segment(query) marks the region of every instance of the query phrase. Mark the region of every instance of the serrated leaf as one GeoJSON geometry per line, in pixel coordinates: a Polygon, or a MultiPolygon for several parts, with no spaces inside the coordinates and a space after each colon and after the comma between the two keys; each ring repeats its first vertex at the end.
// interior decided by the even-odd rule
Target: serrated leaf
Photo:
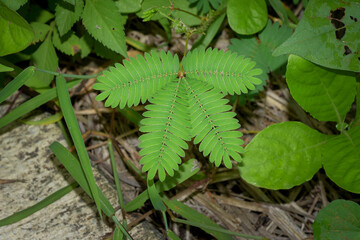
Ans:
{"type": "MultiPolygon", "coordinates": [[[[137,13],[138,16],[142,16],[144,12],[150,9],[156,8],[160,8],[161,11],[166,14],[170,14],[171,12],[170,8],[171,4],[172,3],[175,8],[178,8],[184,10],[193,14],[197,15],[197,11],[196,7],[191,7],[189,2],[188,1],[178,0],[174,0],[170,2],[167,0],[144,0],[142,4],[142,8],[140,12],[137,13]]],[[[185,24],[189,26],[193,26],[201,24],[201,20],[195,17],[183,12],[179,11],[173,11],[172,14],[173,14],[175,18],[181,18],[181,19],[185,24]]],[[[158,13],[150,19],[153,20],[158,20],[161,18],[165,18],[158,13]]]]}
{"type": "Polygon", "coordinates": [[[302,19],[299,23],[293,36],[275,50],[274,55],[278,55],[288,53],[295,54],[317,64],[330,68],[360,72],[360,40],[359,36],[360,28],[360,5],[358,1],[346,1],[346,2],[334,0],[325,1],[319,0],[314,0],[309,2],[302,19]]]}
{"type": "Polygon", "coordinates": [[[67,32],[66,34],[60,37],[58,33],[58,31],[54,30],[53,39],[53,43],[56,48],[60,51],[68,55],[69,55],[73,56],[81,51],[80,39],[76,36],[74,32],[72,31],[67,32]]]}
{"type": "MultiPolygon", "coordinates": [[[[39,47],[32,55],[32,63],[38,68],[47,70],[52,71],[56,71],[58,64],[58,58],[51,40],[51,34],[49,34],[45,40],[39,47]]],[[[48,87],[52,80],[53,80],[54,76],[50,74],[36,71],[34,75],[25,85],[29,87],[40,88],[48,87]]]]}
{"type": "Polygon", "coordinates": [[[0,27],[1,31],[0,38],[0,56],[2,56],[21,51],[22,50],[29,46],[32,41],[34,37],[34,33],[31,26],[28,23],[28,22],[17,13],[9,8],[3,3],[0,0],[0,27]]]}
{"type": "Polygon", "coordinates": [[[259,40],[254,37],[248,38],[235,39],[231,39],[231,43],[228,47],[230,50],[244,56],[249,57],[256,62],[256,67],[260,68],[266,73],[274,71],[286,63],[287,59],[287,55],[278,56],[276,57],[272,56],[274,49],[288,39],[291,35],[293,30],[288,27],[284,26],[280,27],[278,22],[271,24],[271,21],[269,20],[264,30],[260,32],[258,36],[259,40]]]}
{"type": "Polygon", "coordinates": [[[248,182],[256,186],[271,189],[288,189],[311,179],[315,173],[319,170],[321,166],[322,152],[320,146],[328,137],[299,122],[284,122],[278,124],[270,125],[255,136],[245,149],[243,161],[239,166],[240,175],[248,182]]]}
{"type": "Polygon", "coordinates": [[[85,35],[81,37],[79,42],[81,50],[81,58],[85,58],[87,56],[91,53],[91,50],[94,44],[94,40],[89,34],[85,34],[85,35]]]}
{"type": "Polygon", "coordinates": [[[346,114],[349,110],[354,100],[356,92],[356,82],[355,77],[343,74],[341,72],[320,67],[300,57],[294,55],[290,55],[286,74],[287,82],[290,92],[293,97],[305,111],[309,112],[311,115],[321,121],[335,121],[339,123],[342,123],[346,114]]]}
{"type": "Polygon", "coordinates": [[[88,0],[86,2],[82,17],[84,25],[90,34],[97,40],[104,44],[105,46],[114,51],[121,54],[122,56],[127,57],[124,29],[125,20],[118,11],[113,11],[118,8],[113,1],[109,0],[88,0]]]}
{"type": "Polygon", "coordinates": [[[227,7],[227,14],[229,22],[230,27],[237,33],[246,35],[253,34],[261,30],[265,27],[268,17],[266,4],[264,0],[254,0],[250,1],[246,0],[229,0],[227,7]]]}
{"type": "Polygon", "coordinates": [[[74,0],[75,4],[72,4],[64,0],[58,2],[56,7],[55,10],[55,19],[60,36],[61,36],[68,32],[76,21],[79,19],[82,13],[84,7],[84,3],[83,0],[74,0]]]}
{"type": "Polygon", "coordinates": [[[116,4],[118,8],[121,13],[133,13],[138,11],[141,9],[141,5],[142,1],[140,0],[119,0],[115,1],[115,5],[116,4]]]}
{"type": "Polygon", "coordinates": [[[51,27],[49,25],[39,22],[32,22],[30,24],[34,31],[35,35],[33,41],[33,43],[36,43],[40,41],[44,41],[45,38],[48,32],[50,31],[51,27]]]}
{"type": "Polygon", "coordinates": [[[344,131],[343,134],[337,136],[329,140],[323,147],[324,160],[323,161],[324,168],[329,178],[333,181],[339,186],[349,191],[356,193],[360,193],[360,128],[360,124],[354,128],[350,129],[348,132],[344,131]]]}
{"type": "Polygon", "coordinates": [[[360,206],[354,202],[340,199],[332,202],[320,211],[317,216],[313,225],[314,235],[314,240],[321,240],[325,239],[327,240],[350,239],[360,239],[360,206]]]}
{"type": "Polygon", "coordinates": [[[27,0],[0,0],[5,4],[11,9],[15,11],[16,11],[22,6],[29,1],[27,0]]]}
{"type": "MultiPolygon", "coordinates": [[[[100,42],[94,39],[90,36],[91,37],[94,50],[95,54],[102,58],[107,59],[116,60],[114,61],[119,61],[123,60],[123,57],[121,55],[114,51],[110,49],[105,46],[100,42]]],[[[87,40],[89,39],[88,37],[87,40]]]]}

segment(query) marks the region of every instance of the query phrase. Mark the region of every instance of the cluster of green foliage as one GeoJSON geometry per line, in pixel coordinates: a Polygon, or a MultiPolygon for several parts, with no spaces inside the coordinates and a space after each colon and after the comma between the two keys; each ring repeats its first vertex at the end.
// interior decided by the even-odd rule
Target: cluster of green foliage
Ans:
{"type": "MultiPolygon", "coordinates": [[[[217,168],[222,163],[228,168],[238,168],[241,177],[253,185],[270,189],[288,189],[308,181],[322,166],[331,180],[341,187],[351,192],[360,193],[360,95],[359,78],[360,66],[359,41],[360,23],[360,6],[358,1],[301,1],[306,8],[304,15],[300,21],[279,0],[230,0],[226,1],[210,0],[169,1],[165,0],[61,0],[42,5],[25,0],[8,1],[0,0],[0,28],[5,30],[0,37],[0,72],[6,72],[16,77],[0,91],[0,103],[7,99],[11,94],[24,84],[41,93],[0,119],[0,128],[5,126],[45,103],[58,98],[63,117],[77,151],[79,162],[62,144],[56,143],[49,146],[77,182],[94,200],[99,211],[112,219],[116,225],[114,239],[132,238],[127,231],[126,219],[121,223],[116,219],[114,209],[95,183],[88,155],[71,104],[68,89],[81,81],[77,80],[66,83],[64,77],[79,79],[92,77],[56,73],[60,52],[79,60],[93,53],[105,58],[117,60],[127,57],[126,43],[133,44],[125,35],[124,28],[129,14],[135,14],[147,21],[157,21],[170,40],[173,28],[184,35],[187,44],[191,35],[198,34],[198,38],[189,53],[186,46],[183,58],[161,51],[152,51],[124,61],[102,72],[93,88],[100,91],[97,100],[106,102],[104,106],[121,109],[148,102],[139,130],[144,133],[140,138],[142,172],[147,172],[148,189],[128,204],[123,203],[120,184],[116,182],[121,207],[126,211],[134,211],[142,206],[149,198],[155,209],[162,212],[165,227],[170,238],[177,239],[176,235],[167,228],[166,211],[175,211],[185,219],[172,218],[173,221],[190,224],[201,228],[218,239],[231,239],[231,235],[250,237],[223,229],[209,219],[178,201],[169,199],[162,193],[197,174],[200,170],[194,159],[183,159],[190,140],[199,145],[199,149],[217,168]],[[244,150],[241,132],[237,131],[240,126],[225,96],[253,94],[263,90],[269,73],[286,71],[286,79],[291,95],[304,110],[320,121],[336,122],[339,135],[325,135],[300,122],[286,122],[272,125],[260,132],[244,150]],[[208,48],[226,21],[238,37],[230,40],[229,51],[208,48]],[[268,18],[268,8],[273,10],[279,17],[279,22],[272,23],[268,18]],[[356,115],[352,118],[346,117],[355,100],[356,115]],[[33,65],[23,70],[19,67],[26,61],[33,65]],[[48,88],[56,75],[56,88],[48,88]]],[[[320,213],[314,224],[314,239],[322,239],[339,229],[351,236],[350,226],[360,228],[356,219],[345,218],[340,221],[324,221],[334,219],[333,211],[342,211],[341,207],[355,209],[351,212],[359,217],[359,206],[350,202],[335,201],[320,213]]],[[[12,223],[51,203],[45,199],[38,205],[0,221],[0,226],[12,223]]],[[[48,196],[57,199],[73,189],[75,184],[48,196]]],[[[113,164],[112,143],[109,139],[109,150],[113,164]]]]}

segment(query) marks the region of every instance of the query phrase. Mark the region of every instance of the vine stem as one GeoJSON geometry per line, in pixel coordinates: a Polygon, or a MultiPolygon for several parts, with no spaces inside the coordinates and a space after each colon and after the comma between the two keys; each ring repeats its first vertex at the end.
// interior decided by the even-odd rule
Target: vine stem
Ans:
{"type": "Polygon", "coordinates": [[[90,75],[82,75],[68,74],[60,73],[47,70],[43,69],[35,68],[36,71],[47,73],[55,76],[61,76],[69,78],[87,79],[98,77],[97,76],[101,73],[90,75]]]}
{"type": "Polygon", "coordinates": [[[184,57],[185,57],[187,53],[187,49],[189,40],[191,34],[189,31],[187,34],[185,48],[184,53],[184,57]]]}

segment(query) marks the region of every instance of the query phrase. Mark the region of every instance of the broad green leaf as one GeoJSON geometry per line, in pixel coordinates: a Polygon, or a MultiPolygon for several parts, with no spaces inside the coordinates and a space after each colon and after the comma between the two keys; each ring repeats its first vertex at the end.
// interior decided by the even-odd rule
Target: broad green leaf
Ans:
{"type": "Polygon", "coordinates": [[[12,94],[22,86],[24,85],[26,81],[27,81],[34,75],[35,69],[34,67],[30,66],[24,70],[14,79],[8,84],[0,91],[0,103],[1,103],[5,100],[12,94]]]}
{"type": "Polygon", "coordinates": [[[14,71],[14,68],[10,67],[7,66],[0,63],[0,73],[3,72],[9,72],[14,71]]]}
{"type": "MultiPolygon", "coordinates": [[[[55,142],[50,145],[50,149],[64,166],[71,175],[88,195],[91,199],[92,197],[91,190],[87,181],[83,170],[77,158],[73,155],[62,145],[58,142],[55,142]]],[[[105,215],[109,217],[113,216],[115,213],[115,211],[108,199],[104,195],[97,185],[96,186],[97,190],[99,194],[101,208],[105,215]]]]}
{"type": "Polygon", "coordinates": [[[254,0],[250,1],[246,0],[229,0],[227,7],[227,14],[230,27],[236,32],[240,34],[248,35],[253,34],[258,32],[264,28],[266,24],[268,16],[267,12],[267,8],[265,0],[254,0]]]}
{"type": "Polygon", "coordinates": [[[47,24],[46,24],[39,22],[32,22],[30,24],[34,31],[35,35],[33,40],[33,44],[34,43],[41,41],[44,41],[45,38],[48,33],[51,29],[51,27],[47,24]]]}
{"type": "Polygon", "coordinates": [[[65,78],[61,75],[56,77],[56,85],[58,96],[58,98],[63,115],[75,147],[80,160],[81,166],[83,170],[91,191],[91,195],[94,200],[98,210],[101,217],[101,207],[98,188],[97,188],[92,170],[90,161],[81,133],[71,102],[66,84],[65,78]]]}
{"type": "Polygon", "coordinates": [[[73,31],[69,31],[64,35],[60,37],[58,33],[59,32],[55,30],[53,36],[53,43],[56,48],[60,51],[68,55],[74,56],[76,54],[80,52],[81,52],[81,45],[80,40],[73,31]]]}
{"type": "MultiPolygon", "coordinates": [[[[39,47],[32,55],[32,61],[35,67],[46,70],[52,71],[56,71],[58,66],[58,58],[51,40],[51,34],[48,34],[45,40],[39,47]]],[[[36,88],[43,88],[48,87],[52,80],[53,80],[54,76],[50,74],[41,72],[36,72],[34,76],[26,83],[26,86],[36,88]]]]}
{"type": "Polygon", "coordinates": [[[0,0],[0,27],[1,31],[0,38],[0,56],[2,56],[21,51],[22,50],[29,46],[32,41],[34,37],[34,33],[31,26],[28,23],[28,22],[17,13],[9,8],[0,0]]]}
{"type": "MultiPolygon", "coordinates": [[[[163,197],[164,202],[167,206],[170,209],[183,217],[188,220],[195,223],[201,224],[212,227],[219,228],[221,229],[221,227],[205,216],[195,210],[184,204],[176,200],[171,200],[164,198],[163,197]]],[[[210,230],[206,228],[202,228],[204,231],[212,235],[217,239],[227,240],[227,239],[231,240],[233,239],[230,235],[219,232],[218,231],[210,230]]]]}
{"type": "Polygon", "coordinates": [[[141,0],[119,0],[115,1],[115,5],[116,4],[118,8],[121,13],[133,13],[139,11],[141,8],[141,0]]]}
{"type": "Polygon", "coordinates": [[[339,186],[351,192],[360,193],[360,124],[354,128],[351,128],[348,132],[344,131],[342,134],[331,139],[323,146],[323,165],[327,175],[333,181],[339,186]]]}
{"type": "MultiPolygon", "coordinates": [[[[188,179],[194,175],[200,170],[200,166],[198,161],[194,159],[190,159],[182,164],[181,166],[180,164],[179,170],[174,173],[174,176],[167,176],[166,180],[163,182],[159,181],[155,183],[157,191],[160,193],[160,192],[167,191],[175,187],[181,183],[188,179]]],[[[126,205],[124,210],[128,212],[133,211],[143,206],[145,202],[149,199],[149,195],[147,191],[145,191],[142,193],[133,200],[127,204],[126,205]]]]}
{"type": "Polygon", "coordinates": [[[79,42],[81,51],[81,58],[84,58],[90,54],[93,46],[94,44],[94,40],[89,34],[85,34],[85,35],[81,37],[79,42]]]}
{"type": "Polygon", "coordinates": [[[286,26],[282,26],[280,27],[278,22],[271,24],[271,21],[269,20],[264,30],[260,32],[257,40],[255,37],[249,38],[231,39],[231,45],[228,46],[229,49],[241,55],[252,58],[256,62],[256,66],[262,69],[264,73],[268,73],[277,69],[287,62],[287,55],[278,56],[276,57],[272,56],[274,49],[285,41],[290,37],[292,33],[292,29],[286,26]]]}
{"type": "Polygon", "coordinates": [[[0,0],[5,4],[11,9],[15,11],[16,11],[23,5],[29,1],[27,0],[0,0]]]}
{"type": "Polygon", "coordinates": [[[105,46],[100,42],[94,39],[93,40],[93,46],[95,54],[102,58],[107,59],[111,59],[116,61],[120,61],[124,58],[121,55],[114,51],[110,49],[105,46]]]}
{"type": "Polygon", "coordinates": [[[12,215],[0,220],[0,227],[3,226],[15,223],[29,216],[53,203],[61,198],[70,192],[79,185],[77,183],[73,183],[69,185],[58,190],[39,202],[34,205],[27,208],[21,211],[17,212],[12,215]]]}
{"type": "MultiPolygon", "coordinates": [[[[7,125],[35,109],[49,101],[57,97],[57,95],[56,88],[51,88],[53,89],[48,90],[29,100],[19,106],[1,118],[0,119],[0,128],[1,128],[7,125]]],[[[67,83],[67,88],[70,88],[76,85],[81,82],[81,80],[78,80],[67,83]]]]}
{"type": "Polygon", "coordinates": [[[353,126],[356,126],[360,124],[360,82],[357,82],[356,85],[357,92],[356,95],[356,113],[355,118],[352,123],[353,126]]]}
{"type": "Polygon", "coordinates": [[[69,2],[62,0],[63,1],[59,1],[55,9],[55,19],[60,36],[62,36],[70,30],[73,25],[80,17],[82,13],[84,6],[84,4],[83,0],[75,0],[75,4],[70,4],[69,2]]]}
{"type": "Polygon", "coordinates": [[[356,92],[356,84],[355,77],[347,75],[345,75],[338,71],[324,68],[316,65],[300,57],[290,54],[286,75],[287,82],[290,92],[293,97],[305,111],[309,112],[311,115],[321,121],[335,121],[339,123],[342,123],[346,114],[349,110],[354,100],[356,92]]]}
{"type": "Polygon", "coordinates": [[[314,237],[315,240],[324,240],[355,239],[360,239],[360,206],[356,203],[351,201],[343,200],[335,200],[328,205],[319,212],[317,216],[313,225],[314,237]]]}
{"type": "Polygon", "coordinates": [[[113,1],[109,0],[88,0],[86,2],[84,10],[82,15],[83,23],[90,34],[97,40],[104,44],[105,46],[114,51],[121,54],[122,56],[127,57],[124,29],[125,20],[117,10],[117,7],[113,1]]]}
{"type": "Polygon", "coordinates": [[[318,0],[311,0],[306,9],[303,18],[299,23],[293,36],[275,50],[274,55],[278,55],[288,53],[295,54],[317,64],[330,68],[360,72],[360,39],[359,35],[360,29],[360,5],[358,0],[350,0],[346,1],[330,0],[326,1],[318,0]]]}
{"type": "Polygon", "coordinates": [[[322,156],[320,147],[327,138],[327,135],[324,135],[299,122],[284,122],[278,124],[270,125],[255,136],[245,149],[243,160],[239,165],[240,176],[253,185],[270,189],[288,189],[292,187],[303,183],[311,179],[316,172],[320,169],[322,156]]]}

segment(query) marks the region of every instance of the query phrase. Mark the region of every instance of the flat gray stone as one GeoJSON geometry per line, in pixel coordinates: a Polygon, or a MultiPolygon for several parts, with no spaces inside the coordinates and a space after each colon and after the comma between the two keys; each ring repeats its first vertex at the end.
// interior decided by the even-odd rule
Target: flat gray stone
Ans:
{"type": "MultiPolygon", "coordinates": [[[[74,181],[48,148],[55,140],[66,145],[60,129],[54,124],[40,126],[20,124],[14,124],[7,131],[0,133],[0,179],[22,180],[12,183],[0,184],[0,219],[1,219],[35,204],[61,188],[66,186],[74,181]]],[[[56,202],[28,217],[16,223],[0,228],[0,239],[99,239],[112,232],[112,226],[98,217],[97,210],[92,200],[83,192],[81,188],[77,188],[56,202]]],[[[136,239],[165,239],[149,222],[141,222],[129,232],[136,239]]],[[[112,185],[94,168],[94,174],[98,185],[114,206],[118,206],[116,192],[112,185]]],[[[1,105],[0,113],[6,109],[7,105],[1,105]]],[[[42,118],[46,116],[42,114],[42,118]]]]}

